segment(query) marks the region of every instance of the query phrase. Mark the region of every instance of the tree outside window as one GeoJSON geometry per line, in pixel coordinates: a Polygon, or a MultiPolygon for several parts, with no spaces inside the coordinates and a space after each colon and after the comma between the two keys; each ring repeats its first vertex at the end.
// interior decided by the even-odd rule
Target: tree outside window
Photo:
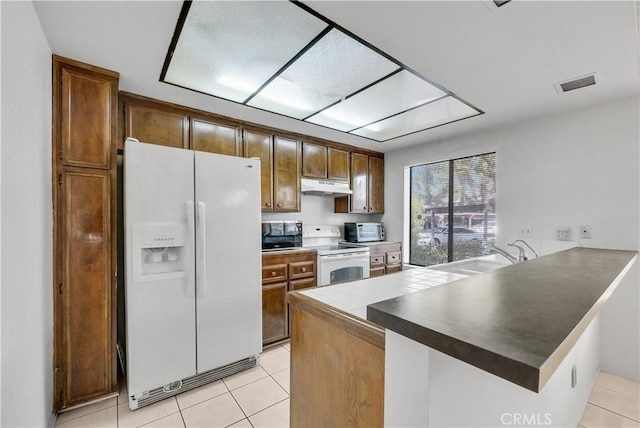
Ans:
{"type": "Polygon", "coordinates": [[[410,184],[411,239],[410,246],[410,264],[425,266],[465,259],[482,255],[486,252],[489,240],[495,239],[496,225],[496,192],[495,179],[496,159],[495,152],[480,155],[421,165],[411,167],[410,184]]]}

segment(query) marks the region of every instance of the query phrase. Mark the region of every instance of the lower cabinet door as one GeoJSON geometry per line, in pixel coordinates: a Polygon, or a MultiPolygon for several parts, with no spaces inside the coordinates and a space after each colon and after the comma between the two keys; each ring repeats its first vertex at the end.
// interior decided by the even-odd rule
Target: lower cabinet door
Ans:
{"type": "Polygon", "coordinates": [[[95,170],[77,171],[62,173],[60,198],[61,212],[59,227],[59,255],[61,263],[60,282],[55,298],[56,311],[60,316],[56,324],[55,351],[56,369],[55,386],[55,408],[60,409],[89,401],[116,391],[115,319],[114,315],[115,293],[112,271],[112,238],[111,197],[112,185],[109,171],[95,170]]]}
{"type": "Polygon", "coordinates": [[[288,291],[293,291],[300,290],[308,288],[313,287],[316,285],[316,281],[315,277],[312,277],[308,278],[290,281],[290,290],[288,291]]]}
{"type": "Polygon", "coordinates": [[[395,265],[388,265],[386,268],[386,274],[392,273],[399,272],[402,270],[402,266],[401,264],[397,264],[395,265]]]}
{"type": "Polygon", "coordinates": [[[288,314],[286,298],[288,284],[285,282],[262,286],[262,305],[263,327],[263,346],[288,337],[288,314]]]}
{"type": "Polygon", "coordinates": [[[383,276],[385,273],[385,267],[383,266],[379,267],[371,268],[370,271],[370,277],[372,277],[383,276]]]}

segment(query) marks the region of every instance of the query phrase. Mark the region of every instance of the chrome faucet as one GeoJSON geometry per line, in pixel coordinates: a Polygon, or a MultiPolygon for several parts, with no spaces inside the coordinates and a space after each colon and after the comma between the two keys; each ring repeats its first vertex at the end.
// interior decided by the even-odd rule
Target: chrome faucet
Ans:
{"type": "Polygon", "coordinates": [[[519,262],[520,261],[506,251],[498,247],[491,243],[489,247],[489,249],[491,252],[500,254],[506,258],[512,263],[515,264],[519,262]]]}
{"type": "Polygon", "coordinates": [[[518,245],[515,244],[519,242],[525,245],[535,256],[536,257],[538,257],[538,255],[534,249],[525,241],[521,239],[517,239],[519,240],[516,240],[512,243],[506,245],[512,246],[518,249],[519,253],[518,257],[518,261],[520,262],[528,260],[528,257],[525,249],[518,245]]]}
{"type": "Polygon", "coordinates": [[[491,243],[489,248],[491,252],[497,253],[502,255],[514,264],[528,260],[528,256],[525,249],[516,243],[521,243],[525,245],[528,249],[532,251],[536,258],[538,256],[536,251],[527,243],[523,240],[519,239],[511,243],[506,244],[508,245],[517,248],[519,253],[517,258],[512,255],[506,251],[498,247],[491,243]]]}

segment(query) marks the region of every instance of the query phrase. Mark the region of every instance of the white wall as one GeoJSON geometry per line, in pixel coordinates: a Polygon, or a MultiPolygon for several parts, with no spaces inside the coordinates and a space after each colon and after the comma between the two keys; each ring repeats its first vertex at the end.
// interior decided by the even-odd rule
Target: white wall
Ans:
{"type": "MultiPolygon", "coordinates": [[[[638,250],[640,231],[639,209],[640,187],[640,135],[639,98],[635,96],[559,115],[535,118],[507,126],[461,136],[385,154],[385,213],[382,221],[391,226],[387,239],[401,241],[405,206],[403,187],[405,167],[412,165],[493,151],[497,151],[497,243],[518,235],[523,225],[533,229],[532,240],[549,241],[555,239],[556,227],[571,226],[572,237],[577,239],[578,225],[591,225],[592,239],[579,241],[580,245],[590,247],[638,250]]],[[[638,264],[620,285],[617,294],[624,294],[624,298],[613,296],[607,311],[602,314],[602,336],[614,338],[603,343],[602,366],[626,376],[639,379],[640,339],[638,264]]]]}
{"type": "MultiPolygon", "coordinates": [[[[344,237],[343,227],[345,222],[375,222],[380,221],[382,215],[354,214],[338,214],[334,213],[334,199],[329,197],[310,195],[302,195],[301,204],[301,213],[262,213],[262,221],[277,220],[301,220],[304,225],[332,225],[341,227],[342,236],[344,237]]],[[[388,229],[387,224],[384,229],[388,229]]]]}
{"type": "Polygon", "coordinates": [[[52,223],[51,158],[51,52],[40,26],[31,2],[1,2],[1,36],[2,68],[1,81],[2,101],[1,132],[2,146],[0,190],[1,212],[1,339],[1,427],[44,427],[52,423],[53,357],[52,318],[52,223]]]}

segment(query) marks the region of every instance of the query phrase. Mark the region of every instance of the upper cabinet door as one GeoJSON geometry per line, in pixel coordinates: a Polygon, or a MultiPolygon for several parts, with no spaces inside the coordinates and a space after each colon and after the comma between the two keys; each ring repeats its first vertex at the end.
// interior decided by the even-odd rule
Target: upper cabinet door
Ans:
{"type": "Polygon", "coordinates": [[[336,180],[349,181],[349,152],[332,148],[328,148],[328,173],[327,178],[336,180]]]}
{"type": "Polygon", "coordinates": [[[213,121],[200,118],[191,118],[191,143],[190,147],[195,150],[233,156],[242,156],[242,148],[239,128],[235,126],[219,123],[213,121]]]}
{"type": "Polygon", "coordinates": [[[250,158],[255,157],[261,159],[261,203],[262,211],[269,211],[273,210],[273,169],[272,164],[273,152],[272,135],[254,130],[245,129],[243,138],[244,142],[244,157],[250,158]]]}
{"type": "Polygon", "coordinates": [[[384,213],[384,159],[375,157],[369,157],[369,175],[368,179],[369,183],[369,193],[368,197],[369,201],[369,213],[384,213]]]}
{"type": "Polygon", "coordinates": [[[304,177],[315,178],[327,178],[327,147],[304,142],[302,146],[302,174],[304,177]]]}
{"type": "Polygon", "coordinates": [[[300,145],[298,141],[275,136],[274,139],[274,203],[275,201],[274,211],[300,211],[300,154],[299,149],[300,145]]]}
{"type": "Polygon", "coordinates": [[[144,106],[127,103],[125,109],[125,137],[132,137],[137,139],[141,142],[167,146],[181,148],[189,148],[189,119],[187,115],[183,114],[160,110],[144,106]]]}
{"type": "Polygon", "coordinates": [[[96,76],[87,72],[81,73],[76,71],[72,68],[61,68],[61,143],[59,156],[63,165],[109,169],[111,165],[112,140],[115,134],[115,121],[117,101],[117,79],[111,79],[106,76],[96,76]]]}
{"type": "Polygon", "coordinates": [[[356,153],[352,153],[351,162],[351,189],[353,193],[351,196],[351,208],[350,212],[355,213],[368,213],[368,181],[369,157],[366,155],[356,153]]]}

